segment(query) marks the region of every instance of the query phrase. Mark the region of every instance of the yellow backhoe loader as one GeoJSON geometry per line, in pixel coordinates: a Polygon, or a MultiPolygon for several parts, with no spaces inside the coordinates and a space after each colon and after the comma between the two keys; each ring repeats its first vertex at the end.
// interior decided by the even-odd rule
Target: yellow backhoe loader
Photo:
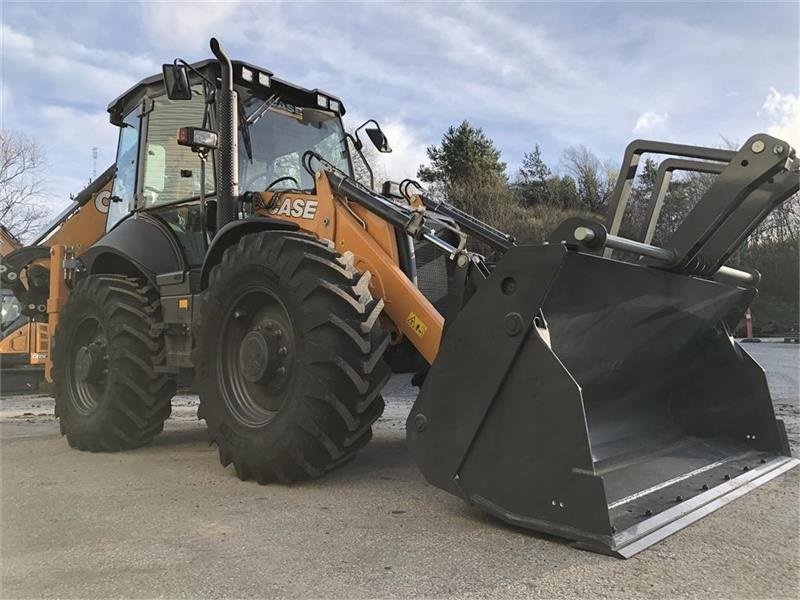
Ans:
{"type": "MultiPolygon", "coordinates": [[[[370,120],[349,137],[342,128],[343,103],[335,95],[290,84],[262,67],[229,59],[216,40],[211,40],[212,59],[193,64],[177,59],[109,104],[110,122],[120,128],[116,165],[104,176],[107,210],[75,228],[83,209],[4,266],[2,281],[46,317],[54,343],[48,359],[61,429],[70,445],[88,451],[117,451],[146,444],[163,429],[179,372],[193,370],[203,418],[223,466],[232,465],[238,477],[265,484],[319,477],[348,461],[367,442],[384,406],[381,391],[391,372],[415,372],[421,388],[407,421],[409,451],[428,481],[510,524],[569,538],[584,548],[628,557],[796,465],[781,422],[775,418],[763,371],[732,338],[731,331],[757,292],[758,273],[725,266],[728,257],[769,212],[798,189],[798,160],[789,144],[763,133],[752,136],[738,152],[638,140],[628,147],[607,223],[568,219],[541,245],[519,245],[513,238],[430,196],[415,182],[387,183],[380,193],[355,181],[347,139],[360,154],[363,134],[382,152],[391,150],[378,124],[370,120]],[[718,164],[717,180],[663,248],[618,235],[639,157],[649,152],[718,164]],[[500,259],[491,263],[469,249],[468,237],[495,247],[500,259]],[[47,270],[47,285],[30,285],[37,265],[47,270]]],[[[659,219],[660,199],[655,194],[648,219],[659,219]]]]}

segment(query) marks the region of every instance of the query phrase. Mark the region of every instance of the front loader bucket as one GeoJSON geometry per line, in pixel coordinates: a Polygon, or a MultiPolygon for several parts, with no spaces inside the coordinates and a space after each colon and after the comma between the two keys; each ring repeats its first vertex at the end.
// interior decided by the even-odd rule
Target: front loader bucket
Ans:
{"type": "Polygon", "coordinates": [[[576,252],[561,244],[512,247],[448,322],[439,354],[428,374],[407,422],[410,449],[427,480],[509,523],[575,540],[580,547],[627,558],[794,466],[782,422],[775,418],[763,370],[732,339],[729,333],[755,295],[755,290],[576,252]]]}

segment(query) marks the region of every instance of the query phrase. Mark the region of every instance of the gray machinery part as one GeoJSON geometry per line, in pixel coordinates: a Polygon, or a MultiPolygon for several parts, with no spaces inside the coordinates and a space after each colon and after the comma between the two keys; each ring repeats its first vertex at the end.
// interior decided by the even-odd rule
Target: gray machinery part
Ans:
{"type": "MultiPolygon", "coordinates": [[[[427,480],[510,524],[569,538],[584,548],[627,558],[798,464],[791,456],[783,423],[775,417],[764,372],[730,335],[757,292],[758,274],[721,265],[733,247],[779,203],[798,189],[793,149],[778,140],[759,134],[735,154],[647,142],[656,151],[727,162],[717,180],[664,248],[620,237],[598,223],[580,219],[567,220],[544,245],[511,246],[491,272],[469,262],[454,278],[464,282],[459,311],[449,317],[441,347],[407,420],[410,450],[427,480]],[[613,260],[592,252],[615,248],[642,257],[638,264],[613,260]],[[752,179],[742,176],[742,161],[748,162],[752,179]],[[754,151],[763,143],[770,156],[754,151]],[[688,240],[687,231],[695,231],[699,240],[688,240]],[[772,149],[783,144],[783,157],[772,149]]],[[[636,175],[626,172],[623,183],[636,175]]]]}

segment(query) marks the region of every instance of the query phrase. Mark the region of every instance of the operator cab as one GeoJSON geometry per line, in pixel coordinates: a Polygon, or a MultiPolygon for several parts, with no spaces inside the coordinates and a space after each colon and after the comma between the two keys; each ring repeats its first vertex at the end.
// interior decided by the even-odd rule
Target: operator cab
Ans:
{"type": "MultiPolygon", "coordinates": [[[[166,223],[179,237],[191,266],[202,263],[214,225],[215,195],[215,150],[210,150],[203,166],[196,151],[177,142],[177,131],[184,126],[215,130],[214,89],[208,82],[217,82],[220,70],[218,60],[206,60],[189,66],[186,71],[189,88],[184,100],[170,100],[166,94],[164,73],[144,79],[111,103],[108,108],[111,123],[120,127],[116,176],[114,182],[107,226],[109,230],[129,214],[144,211],[166,223]],[[201,203],[201,191],[207,201],[205,212],[201,203]],[[201,190],[201,177],[206,181],[201,190]]],[[[239,193],[281,189],[312,190],[315,182],[302,163],[304,154],[310,150],[339,170],[352,176],[352,166],[341,118],[345,111],[341,100],[318,89],[310,90],[277,79],[267,70],[244,62],[233,61],[234,84],[238,97],[239,130],[238,151],[239,193]]]]}

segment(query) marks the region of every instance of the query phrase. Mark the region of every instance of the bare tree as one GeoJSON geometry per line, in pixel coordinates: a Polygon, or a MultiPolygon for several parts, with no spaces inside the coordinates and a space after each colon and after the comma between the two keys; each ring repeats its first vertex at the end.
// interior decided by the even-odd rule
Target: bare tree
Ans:
{"type": "Polygon", "coordinates": [[[577,185],[579,200],[582,208],[594,212],[604,211],[613,190],[616,177],[615,167],[610,163],[601,161],[593,152],[583,145],[568,148],[563,152],[562,160],[567,173],[574,179],[577,185]]]}
{"type": "Polygon", "coordinates": [[[34,139],[20,133],[3,130],[0,133],[0,222],[17,238],[23,240],[35,232],[47,214],[40,202],[42,197],[44,177],[43,173],[45,165],[43,154],[34,139]]]}

